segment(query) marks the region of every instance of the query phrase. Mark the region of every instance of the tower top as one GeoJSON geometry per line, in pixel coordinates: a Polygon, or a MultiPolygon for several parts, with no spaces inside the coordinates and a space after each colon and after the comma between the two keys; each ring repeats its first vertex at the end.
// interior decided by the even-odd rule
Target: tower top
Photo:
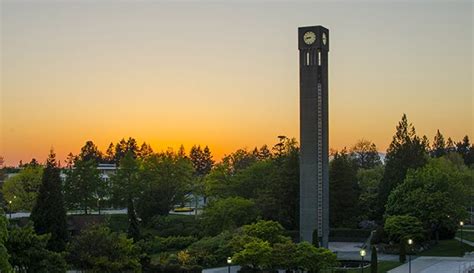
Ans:
{"type": "Polygon", "coordinates": [[[303,27],[298,27],[298,50],[307,49],[317,49],[329,51],[329,30],[322,26],[307,26],[303,27]]]}

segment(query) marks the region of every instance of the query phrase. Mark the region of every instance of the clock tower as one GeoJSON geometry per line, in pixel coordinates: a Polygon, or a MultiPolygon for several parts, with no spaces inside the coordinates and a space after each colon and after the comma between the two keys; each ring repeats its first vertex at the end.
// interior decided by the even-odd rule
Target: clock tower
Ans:
{"type": "Polygon", "coordinates": [[[310,26],[298,28],[298,38],[300,81],[300,216],[300,239],[305,241],[312,242],[314,231],[317,230],[318,240],[321,246],[328,248],[329,222],[329,194],[328,171],[328,63],[329,41],[329,30],[321,26],[310,26]]]}

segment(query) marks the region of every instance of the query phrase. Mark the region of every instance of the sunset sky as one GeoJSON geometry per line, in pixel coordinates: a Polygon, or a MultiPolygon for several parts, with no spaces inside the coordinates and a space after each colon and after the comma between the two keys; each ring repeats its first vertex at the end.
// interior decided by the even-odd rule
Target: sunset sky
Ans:
{"type": "Polygon", "coordinates": [[[385,151],[392,138],[397,123],[405,112],[420,135],[426,134],[431,141],[437,129],[458,142],[466,133],[473,138],[473,5],[471,1],[322,1],[318,2],[278,1],[104,1],[1,1],[1,99],[0,154],[9,166],[28,161],[33,157],[43,161],[52,146],[62,160],[69,151],[77,154],[85,141],[92,140],[104,151],[110,142],[133,136],[140,142],[147,141],[157,151],[183,144],[187,150],[194,144],[209,145],[216,159],[239,148],[275,144],[278,134],[299,138],[299,97],[297,31],[298,26],[323,25],[330,30],[329,76],[330,110],[330,148],[350,147],[361,137],[375,142],[380,151],[385,151]]]}

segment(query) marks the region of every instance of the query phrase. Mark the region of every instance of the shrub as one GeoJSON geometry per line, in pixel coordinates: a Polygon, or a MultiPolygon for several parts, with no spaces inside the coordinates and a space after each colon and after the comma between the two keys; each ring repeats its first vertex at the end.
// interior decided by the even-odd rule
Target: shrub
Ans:
{"type": "Polygon", "coordinates": [[[151,219],[148,227],[154,231],[156,231],[158,236],[164,237],[177,236],[197,236],[201,233],[200,228],[200,221],[193,216],[185,215],[169,215],[167,216],[156,216],[151,219]]]}
{"type": "Polygon", "coordinates": [[[229,243],[232,238],[232,233],[228,232],[224,232],[214,237],[205,237],[198,241],[192,244],[188,248],[189,254],[196,259],[196,263],[205,267],[214,267],[224,265],[226,262],[227,257],[232,256],[232,250],[229,243]]]}
{"type": "Polygon", "coordinates": [[[157,236],[153,238],[153,239],[149,244],[151,253],[155,253],[167,251],[171,251],[182,250],[184,249],[193,243],[197,241],[197,237],[187,236],[179,236],[161,237],[157,236]]]}
{"type": "Polygon", "coordinates": [[[92,272],[139,272],[141,268],[139,261],[139,251],[131,239],[127,239],[125,234],[112,233],[109,228],[101,226],[93,226],[83,230],[81,234],[74,238],[68,248],[69,256],[68,258],[70,263],[80,269],[89,270],[92,272]]]}
{"type": "Polygon", "coordinates": [[[204,228],[208,235],[215,235],[225,230],[231,230],[252,222],[257,218],[257,212],[255,204],[253,201],[239,197],[231,197],[217,200],[211,203],[205,208],[202,216],[204,228]]]}
{"type": "Polygon", "coordinates": [[[416,217],[405,215],[397,215],[395,216],[391,216],[386,219],[384,228],[388,235],[391,241],[397,242],[405,241],[410,238],[416,241],[422,241],[424,232],[422,224],[416,217]]]}

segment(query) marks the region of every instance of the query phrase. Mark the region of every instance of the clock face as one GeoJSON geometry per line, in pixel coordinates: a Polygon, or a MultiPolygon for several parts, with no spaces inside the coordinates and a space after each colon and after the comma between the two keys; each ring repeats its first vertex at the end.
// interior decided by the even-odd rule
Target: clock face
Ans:
{"type": "Polygon", "coordinates": [[[322,41],[325,46],[327,42],[327,40],[326,33],[323,33],[322,36],[322,41]]]}
{"type": "Polygon", "coordinates": [[[314,32],[310,31],[308,32],[306,32],[303,37],[305,43],[309,45],[313,44],[315,42],[316,38],[316,36],[314,32]]]}

